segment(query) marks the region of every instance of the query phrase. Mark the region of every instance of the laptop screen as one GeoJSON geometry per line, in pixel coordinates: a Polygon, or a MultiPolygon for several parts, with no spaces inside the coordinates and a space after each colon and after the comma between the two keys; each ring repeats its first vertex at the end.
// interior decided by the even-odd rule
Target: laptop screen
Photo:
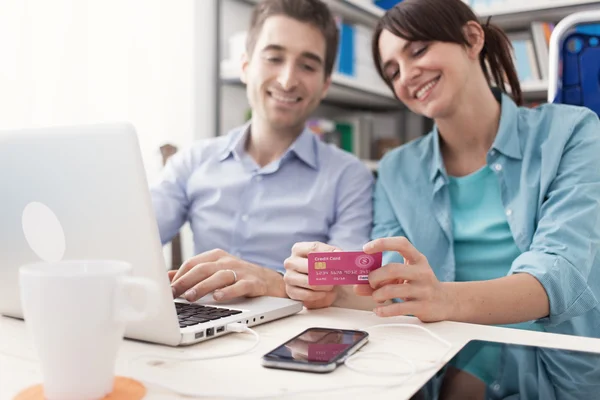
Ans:
{"type": "Polygon", "coordinates": [[[511,400],[525,400],[600,399],[600,354],[547,348],[480,341],[471,341],[428,382],[415,393],[411,400],[432,400],[455,399],[494,400],[498,399],[511,400]]]}

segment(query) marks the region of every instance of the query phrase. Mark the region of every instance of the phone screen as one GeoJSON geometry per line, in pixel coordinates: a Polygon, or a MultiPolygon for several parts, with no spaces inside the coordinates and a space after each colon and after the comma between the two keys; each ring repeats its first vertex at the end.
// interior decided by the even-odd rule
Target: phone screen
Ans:
{"type": "Polygon", "coordinates": [[[313,364],[329,364],[336,361],[344,355],[346,351],[350,349],[368,336],[366,332],[352,330],[348,330],[324,328],[310,328],[265,355],[264,358],[269,360],[276,361],[313,364]]]}

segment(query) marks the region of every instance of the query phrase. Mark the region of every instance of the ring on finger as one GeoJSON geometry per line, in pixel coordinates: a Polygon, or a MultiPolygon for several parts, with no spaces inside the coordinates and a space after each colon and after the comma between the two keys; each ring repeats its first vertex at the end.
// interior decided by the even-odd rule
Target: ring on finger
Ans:
{"type": "Polygon", "coordinates": [[[233,274],[234,281],[231,283],[234,284],[237,282],[238,278],[237,279],[237,274],[234,270],[230,269],[226,269],[228,270],[224,270],[230,272],[233,274]]]}

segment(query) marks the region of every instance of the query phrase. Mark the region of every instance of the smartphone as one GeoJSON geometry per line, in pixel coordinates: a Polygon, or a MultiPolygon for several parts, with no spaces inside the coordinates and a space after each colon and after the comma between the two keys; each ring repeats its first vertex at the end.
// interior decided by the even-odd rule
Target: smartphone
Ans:
{"type": "Polygon", "coordinates": [[[368,339],[368,333],[363,331],[315,327],[307,329],[268,353],[262,357],[262,365],[266,367],[320,373],[332,372],[338,365],[343,363],[347,358],[367,343],[368,339]]]}

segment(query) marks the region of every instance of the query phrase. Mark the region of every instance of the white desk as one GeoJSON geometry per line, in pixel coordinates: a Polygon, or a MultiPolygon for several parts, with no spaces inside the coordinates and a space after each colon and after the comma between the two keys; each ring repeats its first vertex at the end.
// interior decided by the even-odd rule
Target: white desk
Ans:
{"type": "MultiPolygon", "coordinates": [[[[186,362],[169,362],[159,366],[149,366],[146,359],[130,365],[128,360],[138,355],[147,353],[168,355],[197,352],[203,355],[222,353],[245,347],[254,339],[251,334],[233,334],[185,348],[173,348],[126,340],[120,349],[116,370],[117,375],[138,377],[142,376],[172,385],[179,385],[183,389],[238,397],[280,394],[279,398],[285,398],[285,392],[366,384],[388,385],[399,381],[399,377],[369,377],[340,366],[336,371],[323,375],[290,371],[267,369],[260,365],[260,357],[267,352],[307,327],[316,326],[356,329],[365,329],[373,325],[385,323],[420,323],[417,319],[406,317],[382,319],[370,312],[336,308],[304,311],[297,315],[256,327],[262,341],[255,351],[236,357],[206,361],[186,362]]],[[[585,350],[600,353],[600,339],[584,338],[449,322],[426,324],[428,328],[453,344],[453,350],[446,356],[449,360],[468,340],[479,339],[528,345],[532,344],[573,350],[585,350]]],[[[41,382],[41,376],[35,353],[29,341],[24,322],[0,316],[0,400],[9,400],[24,388],[41,382]]],[[[362,351],[395,351],[417,360],[434,360],[447,350],[425,333],[415,329],[399,328],[381,328],[370,330],[370,342],[362,351]]],[[[328,392],[322,395],[294,395],[294,399],[320,398],[335,399],[357,398],[363,395],[379,399],[405,399],[433,375],[434,370],[415,375],[401,386],[391,389],[351,389],[328,392]]],[[[150,386],[146,399],[155,400],[184,398],[173,393],[150,386]]],[[[367,361],[377,369],[389,362],[367,361]]]]}

